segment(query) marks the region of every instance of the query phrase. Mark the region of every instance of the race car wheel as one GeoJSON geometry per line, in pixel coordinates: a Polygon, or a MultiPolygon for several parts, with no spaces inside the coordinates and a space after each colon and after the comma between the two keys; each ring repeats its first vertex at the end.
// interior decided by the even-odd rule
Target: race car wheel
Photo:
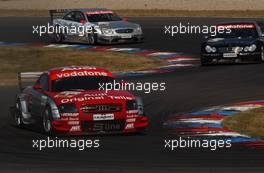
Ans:
{"type": "Polygon", "coordinates": [[[59,43],[63,42],[64,38],[63,34],[58,33],[54,33],[54,38],[55,42],[59,43]]]}
{"type": "Polygon", "coordinates": [[[23,122],[21,109],[21,105],[20,105],[19,101],[17,101],[15,107],[14,117],[15,125],[18,127],[23,128],[25,125],[23,122]]]}
{"type": "Polygon", "coordinates": [[[42,122],[44,133],[48,134],[49,135],[53,135],[53,130],[51,116],[51,111],[49,107],[47,107],[44,112],[43,116],[42,117],[42,122]]]}
{"type": "Polygon", "coordinates": [[[97,44],[97,35],[95,34],[92,34],[88,35],[88,38],[89,44],[93,45],[97,44]]]}
{"type": "Polygon", "coordinates": [[[261,62],[264,62],[264,47],[262,45],[261,50],[261,62]]]}
{"type": "MultiPolygon", "coordinates": [[[[60,43],[64,41],[65,37],[63,33],[54,33],[54,38],[55,42],[60,43]]],[[[56,28],[60,27],[58,26],[56,26],[56,28]]],[[[55,29],[57,30],[59,29],[55,29]]]]}

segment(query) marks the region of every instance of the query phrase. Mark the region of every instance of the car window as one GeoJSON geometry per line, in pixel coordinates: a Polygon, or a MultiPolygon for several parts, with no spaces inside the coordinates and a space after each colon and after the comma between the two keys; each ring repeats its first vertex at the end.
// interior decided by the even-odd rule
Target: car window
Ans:
{"type": "Polygon", "coordinates": [[[68,20],[69,20],[73,21],[74,19],[74,12],[71,12],[67,14],[63,17],[63,19],[68,20]]]}
{"type": "Polygon", "coordinates": [[[81,12],[75,11],[76,12],[71,12],[66,15],[65,15],[64,19],[67,20],[79,22],[82,20],[85,20],[85,18],[83,14],[81,12]]]}
{"type": "Polygon", "coordinates": [[[47,74],[43,74],[39,79],[38,84],[42,86],[43,90],[48,91],[49,90],[48,79],[48,75],[47,74]]]}
{"type": "Polygon", "coordinates": [[[88,19],[89,22],[99,22],[114,21],[120,21],[123,19],[121,18],[117,15],[113,13],[105,13],[103,14],[88,14],[86,15],[88,19]]]}
{"type": "Polygon", "coordinates": [[[69,91],[76,90],[99,90],[100,86],[100,84],[113,83],[114,81],[115,80],[111,77],[105,76],[77,76],[75,77],[71,77],[54,80],[50,83],[52,83],[51,90],[53,92],[69,91]]]}
{"type": "Polygon", "coordinates": [[[85,20],[85,19],[84,15],[80,12],[75,12],[74,20],[77,22],[80,22],[81,20],[85,20]]]}

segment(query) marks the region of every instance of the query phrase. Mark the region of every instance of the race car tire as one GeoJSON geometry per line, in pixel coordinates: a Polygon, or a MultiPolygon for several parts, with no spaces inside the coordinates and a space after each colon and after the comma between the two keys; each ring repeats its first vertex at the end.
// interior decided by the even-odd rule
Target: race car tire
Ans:
{"type": "MultiPolygon", "coordinates": [[[[54,33],[54,41],[57,43],[62,43],[64,41],[65,37],[63,33],[54,33]]],[[[58,26],[58,25],[54,27],[56,28],[60,26],[58,26]]]]}
{"type": "Polygon", "coordinates": [[[255,63],[260,64],[264,62],[264,49],[262,45],[260,55],[261,56],[257,57],[257,60],[256,58],[255,63]]]}
{"type": "Polygon", "coordinates": [[[52,124],[51,111],[50,107],[48,106],[47,106],[44,111],[43,115],[42,116],[42,125],[44,133],[51,136],[54,135],[54,132],[52,124]]]}
{"type": "Polygon", "coordinates": [[[24,122],[23,121],[21,109],[21,104],[19,100],[16,101],[16,102],[14,113],[14,121],[16,126],[22,128],[26,127],[25,126],[24,122]]]}
{"type": "Polygon", "coordinates": [[[264,61],[264,47],[262,45],[261,50],[261,63],[263,63],[264,61]]]}
{"type": "Polygon", "coordinates": [[[97,43],[97,35],[95,34],[89,34],[88,37],[89,44],[94,45],[98,44],[97,43]]]}

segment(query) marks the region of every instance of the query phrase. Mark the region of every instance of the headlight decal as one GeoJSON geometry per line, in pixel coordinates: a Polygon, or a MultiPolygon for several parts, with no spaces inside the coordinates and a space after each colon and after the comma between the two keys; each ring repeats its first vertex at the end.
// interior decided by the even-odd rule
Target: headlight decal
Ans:
{"type": "Polygon", "coordinates": [[[108,28],[102,28],[102,32],[105,34],[110,35],[108,34],[113,34],[113,30],[108,28]]]}
{"type": "Polygon", "coordinates": [[[58,106],[58,109],[60,113],[77,113],[78,111],[75,105],[76,104],[62,104],[58,106]]]}
{"type": "Polygon", "coordinates": [[[205,51],[208,53],[215,53],[216,52],[216,48],[214,47],[209,46],[211,45],[206,45],[205,47],[205,51]]]}
{"type": "Polygon", "coordinates": [[[252,45],[244,47],[244,52],[254,52],[257,48],[256,44],[252,44],[252,45]]]}

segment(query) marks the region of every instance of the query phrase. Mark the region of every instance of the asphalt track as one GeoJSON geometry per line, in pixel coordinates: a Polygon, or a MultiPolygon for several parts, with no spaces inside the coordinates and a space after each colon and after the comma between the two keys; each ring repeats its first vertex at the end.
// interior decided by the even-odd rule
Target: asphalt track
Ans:
{"type": "MultiPolygon", "coordinates": [[[[93,137],[78,137],[82,139],[97,138],[101,140],[101,148],[91,150],[87,149],[83,151],[64,149],[50,149],[43,151],[38,151],[32,148],[32,139],[45,139],[46,137],[36,132],[29,130],[22,130],[11,126],[11,120],[8,114],[8,108],[13,103],[13,99],[17,91],[16,87],[1,87],[0,96],[1,113],[0,120],[0,164],[1,172],[118,172],[234,172],[263,172],[264,168],[263,149],[235,148],[224,150],[211,151],[206,149],[180,149],[173,151],[165,150],[163,140],[174,138],[171,136],[167,136],[161,125],[168,116],[182,112],[191,111],[206,107],[249,100],[264,99],[264,94],[263,90],[264,84],[264,65],[249,64],[247,65],[227,65],[204,67],[200,67],[180,69],[175,72],[127,79],[127,80],[165,82],[167,87],[166,91],[148,94],[137,93],[142,96],[145,103],[145,109],[150,118],[150,122],[151,126],[147,135],[121,135],[93,137]]],[[[193,24],[206,25],[225,20],[231,20],[233,19],[210,18],[165,18],[131,18],[132,21],[136,21],[143,26],[146,37],[146,41],[142,44],[128,45],[120,45],[120,47],[137,47],[160,50],[170,50],[187,52],[191,53],[195,56],[199,57],[200,44],[202,37],[201,35],[182,35],[172,38],[163,34],[163,25],[174,25],[180,22],[189,22],[193,24]]],[[[48,37],[38,38],[32,34],[32,25],[43,24],[47,22],[47,18],[18,17],[14,18],[0,18],[0,41],[42,42],[47,43],[50,41],[48,37]]]]}

